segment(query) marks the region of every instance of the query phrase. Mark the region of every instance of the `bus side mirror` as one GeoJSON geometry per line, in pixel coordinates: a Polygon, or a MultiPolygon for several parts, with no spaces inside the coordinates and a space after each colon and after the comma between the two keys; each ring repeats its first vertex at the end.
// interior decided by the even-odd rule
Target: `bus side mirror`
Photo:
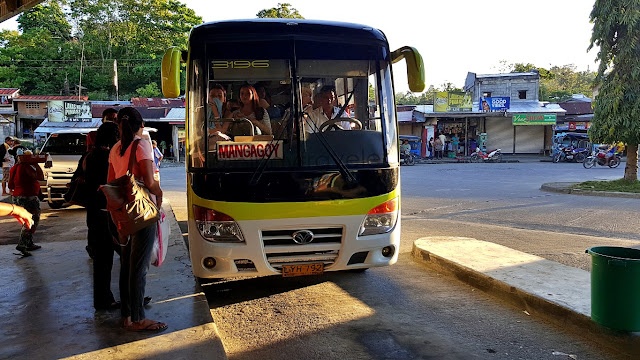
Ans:
{"type": "Polygon", "coordinates": [[[163,95],[168,98],[177,98],[180,94],[180,67],[181,51],[176,47],[170,47],[165,53],[162,59],[161,71],[162,89],[163,95]]]}
{"type": "Polygon", "coordinates": [[[422,92],[425,88],[425,77],[424,64],[422,58],[417,49],[410,47],[403,47],[392,52],[391,55],[392,64],[404,59],[406,60],[407,66],[407,72],[409,89],[413,92],[422,92]]]}

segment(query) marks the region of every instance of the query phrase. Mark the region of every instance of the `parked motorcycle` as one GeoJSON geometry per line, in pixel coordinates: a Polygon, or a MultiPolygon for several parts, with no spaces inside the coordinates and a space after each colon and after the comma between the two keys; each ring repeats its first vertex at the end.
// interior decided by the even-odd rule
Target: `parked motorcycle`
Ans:
{"type": "Polygon", "coordinates": [[[502,162],[502,156],[501,149],[495,149],[490,151],[484,152],[478,147],[470,156],[471,162],[483,162],[487,161],[494,162],[502,162]]]}
{"type": "Polygon", "coordinates": [[[403,165],[413,166],[416,162],[416,158],[417,156],[411,153],[407,154],[400,153],[400,164],[403,165]]]}
{"type": "Polygon", "coordinates": [[[553,158],[553,162],[556,163],[563,161],[570,162],[583,162],[589,153],[589,148],[579,148],[572,146],[561,146],[556,153],[553,158]]]}
{"type": "Polygon", "coordinates": [[[591,156],[586,157],[583,162],[583,166],[588,169],[593,167],[597,164],[601,166],[608,166],[611,168],[615,168],[619,166],[621,161],[619,153],[615,153],[607,160],[606,155],[606,151],[599,150],[593,152],[591,156]]]}

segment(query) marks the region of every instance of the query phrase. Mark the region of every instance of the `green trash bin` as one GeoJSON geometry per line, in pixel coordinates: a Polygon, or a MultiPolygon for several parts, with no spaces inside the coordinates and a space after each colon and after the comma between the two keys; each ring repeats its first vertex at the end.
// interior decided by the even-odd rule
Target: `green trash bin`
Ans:
{"type": "Polygon", "coordinates": [[[612,329],[627,331],[640,331],[640,250],[630,248],[601,246],[586,250],[591,256],[592,261],[591,278],[591,317],[597,323],[612,329]]]}

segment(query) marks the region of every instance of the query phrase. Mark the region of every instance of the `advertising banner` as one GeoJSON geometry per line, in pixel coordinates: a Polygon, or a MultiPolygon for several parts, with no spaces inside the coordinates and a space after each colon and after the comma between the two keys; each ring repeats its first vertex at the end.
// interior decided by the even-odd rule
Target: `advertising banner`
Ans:
{"type": "Polygon", "coordinates": [[[507,111],[510,107],[510,97],[481,97],[480,99],[481,107],[480,105],[481,110],[486,112],[493,111],[507,111]]]}
{"type": "Polygon", "coordinates": [[[434,100],[434,112],[472,112],[472,98],[471,93],[465,92],[436,92],[434,100]]]}
{"type": "Polygon", "coordinates": [[[514,114],[512,118],[512,125],[556,125],[556,114],[514,114]]]}
{"type": "Polygon", "coordinates": [[[64,101],[63,118],[63,122],[91,122],[92,118],[91,107],[91,103],[82,101],[64,101]]]}
{"type": "Polygon", "coordinates": [[[60,100],[53,100],[48,102],[48,118],[49,122],[61,122],[63,121],[63,117],[64,101],[60,100]]]}

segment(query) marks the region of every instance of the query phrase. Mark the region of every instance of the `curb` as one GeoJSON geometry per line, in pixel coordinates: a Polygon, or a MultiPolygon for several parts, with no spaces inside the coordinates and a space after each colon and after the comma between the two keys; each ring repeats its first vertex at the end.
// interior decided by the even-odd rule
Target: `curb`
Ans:
{"type": "Polygon", "coordinates": [[[425,249],[418,247],[414,241],[411,254],[415,261],[423,264],[431,269],[443,274],[451,276],[480,290],[492,296],[502,300],[518,308],[524,309],[529,313],[577,334],[604,347],[609,348],[624,354],[637,357],[640,353],[640,333],[631,333],[609,329],[592,321],[590,317],[553,302],[491,277],[487,275],[437,255],[425,249]]]}
{"type": "Polygon", "coordinates": [[[619,192],[601,191],[595,191],[579,189],[571,189],[571,185],[578,184],[578,182],[558,182],[554,183],[546,183],[541,185],[540,189],[544,191],[551,192],[576,195],[589,196],[610,197],[623,198],[631,198],[640,199],[640,194],[636,193],[619,192]]]}

